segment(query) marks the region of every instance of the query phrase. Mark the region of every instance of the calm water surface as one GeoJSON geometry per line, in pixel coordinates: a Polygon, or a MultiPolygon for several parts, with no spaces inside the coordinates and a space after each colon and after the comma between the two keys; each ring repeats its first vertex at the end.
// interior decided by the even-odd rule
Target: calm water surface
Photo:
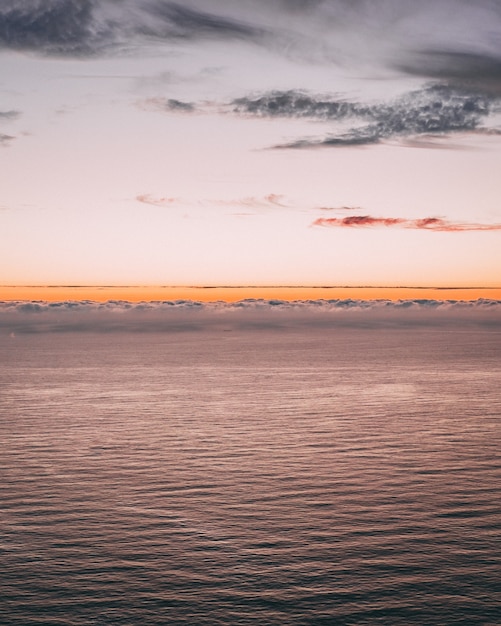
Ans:
{"type": "Polygon", "coordinates": [[[0,623],[8,625],[145,625],[174,624],[501,625],[501,333],[494,331],[341,330],[322,331],[259,331],[110,334],[37,334],[0,338],[1,428],[0,623]]]}

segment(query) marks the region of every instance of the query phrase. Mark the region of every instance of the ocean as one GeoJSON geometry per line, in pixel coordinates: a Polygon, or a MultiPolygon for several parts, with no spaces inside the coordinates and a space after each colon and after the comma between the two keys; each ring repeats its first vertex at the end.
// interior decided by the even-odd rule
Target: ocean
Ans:
{"type": "Polygon", "coordinates": [[[7,626],[172,625],[500,625],[501,621],[501,332],[500,328],[305,327],[277,329],[262,327],[187,329],[170,332],[15,332],[0,335],[1,432],[0,623],[7,626]]]}

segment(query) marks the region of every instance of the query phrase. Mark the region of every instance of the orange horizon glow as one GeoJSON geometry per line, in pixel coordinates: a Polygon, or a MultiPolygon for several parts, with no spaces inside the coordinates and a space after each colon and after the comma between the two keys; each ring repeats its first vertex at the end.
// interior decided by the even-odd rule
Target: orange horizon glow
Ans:
{"type": "Polygon", "coordinates": [[[250,298],[261,299],[300,300],[335,299],[388,300],[423,299],[446,300],[476,300],[481,298],[501,300],[501,287],[472,287],[360,286],[119,286],[104,286],[94,285],[70,286],[36,285],[32,286],[0,286],[0,300],[40,300],[44,301],[89,300],[100,302],[111,300],[123,300],[133,302],[145,301],[192,300],[205,302],[218,301],[234,302],[250,298]]]}

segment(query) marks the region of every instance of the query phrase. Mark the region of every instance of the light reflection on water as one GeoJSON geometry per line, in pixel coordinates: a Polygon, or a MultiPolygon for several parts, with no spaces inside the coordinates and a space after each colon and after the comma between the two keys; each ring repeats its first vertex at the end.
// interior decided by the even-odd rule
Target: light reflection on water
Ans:
{"type": "Polygon", "coordinates": [[[337,332],[255,331],[226,333],[33,335],[2,339],[2,459],[1,594],[5,624],[499,624],[501,553],[500,373],[501,335],[492,331],[449,332],[345,330],[337,332]]]}

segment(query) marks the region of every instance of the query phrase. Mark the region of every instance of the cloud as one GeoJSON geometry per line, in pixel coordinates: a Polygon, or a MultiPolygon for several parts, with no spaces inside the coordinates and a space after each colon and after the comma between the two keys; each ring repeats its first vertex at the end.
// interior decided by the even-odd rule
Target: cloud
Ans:
{"type": "Polygon", "coordinates": [[[381,137],[372,128],[365,131],[353,130],[348,133],[342,134],[338,136],[331,136],[321,139],[301,139],[283,144],[278,144],[271,147],[274,149],[297,149],[321,147],[350,147],[363,146],[380,143],[381,137]]]}
{"type": "Polygon", "coordinates": [[[390,102],[363,103],[339,98],[313,96],[301,91],[272,91],[256,97],[243,97],[235,99],[230,105],[230,110],[235,114],[259,117],[308,119],[330,122],[350,121],[354,126],[346,132],[335,134],[329,133],[326,137],[318,139],[301,139],[275,146],[275,148],[299,148],[319,146],[339,147],[375,144],[393,138],[442,136],[459,132],[483,130],[481,123],[487,120],[494,105],[498,105],[499,101],[495,95],[482,93],[443,84],[436,84],[409,93],[390,102]]]}
{"type": "Polygon", "coordinates": [[[285,207],[289,206],[284,202],[284,195],[271,193],[264,197],[264,200],[268,203],[275,206],[285,207]]]}
{"type": "Polygon", "coordinates": [[[1,146],[5,146],[9,144],[11,141],[15,139],[15,137],[13,136],[0,133],[0,144],[1,146]]]}
{"type": "Polygon", "coordinates": [[[197,109],[193,103],[170,98],[156,97],[152,97],[144,100],[139,103],[140,107],[148,109],[158,110],[159,111],[173,113],[194,113],[197,109]]]}
{"type": "Polygon", "coordinates": [[[361,227],[380,225],[387,226],[398,226],[409,221],[399,218],[378,218],[365,215],[358,215],[342,218],[319,218],[313,222],[313,226],[361,227]]]}
{"type": "Polygon", "coordinates": [[[149,33],[164,38],[193,38],[198,37],[236,38],[253,39],[263,34],[261,29],[238,20],[190,7],[184,4],[160,1],[149,3],[149,13],[155,18],[155,22],[150,28],[149,33]]]}
{"type": "Polygon", "coordinates": [[[233,113],[261,117],[288,117],[327,120],[340,120],[365,114],[365,107],[360,107],[356,104],[339,99],[330,99],[326,97],[312,97],[306,92],[294,90],[286,91],[271,91],[255,97],[244,96],[233,100],[231,105],[233,113]]]}
{"type": "Polygon", "coordinates": [[[175,205],[179,203],[179,199],[174,197],[155,197],[150,194],[138,194],[135,199],[141,203],[150,205],[163,207],[167,206],[171,206],[175,205]]]}
{"type": "Polygon", "coordinates": [[[501,8],[495,0],[345,0],[246,0],[242,3],[223,0],[185,0],[177,2],[166,0],[3,0],[0,4],[0,47],[61,56],[90,56],[128,50],[139,45],[149,46],[153,43],[215,39],[223,41],[250,41],[265,47],[273,53],[311,62],[333,64],[347,68],[356,66],[375,70],[376,76],[384,69],[412,75],[495,86],[501,86],[500,65],[501,8]]]}
{"type": "Polygon", "coordinates": [[[302,138],[272,147],[276,149],[295,148],[359,146],[377,144],[384,140],[398,139],[406,146],[445,147],[436,140],[447,138],[456,133],[501,134],[501,129],[488,126],[491,114],[497,112],[501,106],[501,98],[494,94],[476,93],[468,89],[440,84],[434,84],[408,93],[394,100],[368,103],[348,100],[339,96],[313,95],[300,90],[272,91],[255,96],[243,96],[215,107],[213,103],[201,102],[197,104],[160,97],[149,98],[141,102],[139,106],[164,112],[201,113],[213,112],[218,109],[222,113],[254,118],[293,119],[320,121],[334,125],[342,123],[352,125],[348,130],[335,134],[331,132],[320,138],[302,138]]]}
{"type": "Polygon", "coordinates": [[[262,197],[254,196],[249,196],[242,198],[232,199],[228,200],[224,199],[207,199],[195,201],[184,200],[180,198],[172,197],[156,197],[151,194],[138,194],[135,199],[140,202],[146,204],[163,207],[172,206],[210,206],[239,207],[259,209],[265,208],[276,207],[285,208],[289,206],[286,201],[284,196],[280,194],[271,193],[262,197]]]}
{"type": "MultiPolygon", "coordinates": [[[[357,65],[377,74],[380,70],[396,70],[400,73],[429,78],[436,78],[442,81],[479,87],[487,86],[500,92],[501,84],[501,7],[496,0],[414,0],[326,0],[322,2],[296,2],[296,17],[290,29],[296,32],[288,46],[296,51],[300,48],[302,32],[305,42],[303,54],[311,59],[313,55],[348,68],[357,65]]],[[[291,14],[287,1],[277,0],[283,14],[291,14]]]]}
{"type": "Polygon", "coordinates": [[[258,39],[263,33],[262,29],[239,19],[197,7],[195,3],[178,3],[161,0],[76,0],[3,0],[0,9],[0,47],[18,50],[27,50],[49,55],[77,57],[107,53],[111,50],[119,51],[138,44],[148,45],[152,40],[163,41],[215,38],[226,39],[258,39]]]}
{"type": "Polygon", "coordinates": [[[20,111],[14,110],[11,110],[7,111],[0,111],[0,120],[10,120],[18,118],[21,114],[20,111]]]}
{"type": "MultiPolygon", "coordinates": [[[[19,117],[22,114],[18,111],[14,110],[10,110],[6,111],[0,111],[0,122],[4,120],[6,121],[13,120],[19,117]]],[[[13,141],[17,137],[4,133],[0,133],[0,146],[5,147],[9,145],[11,141],[13,141]]]]}
{"type": "Polygon", "coordinates": [[[418,52],[408,59],[401,60],[395,64],[396,68],[407,73],[438,79],[469,88],[474,88],[487,91],[501,92],[501,56],[495,56],[491,54],[474,53],[465,51],[447,51],[437,49],[418,52]]]}
{"type": "Polygon", "coordinates": [[[426,230],[444,232],[490,231],[494,231],[501,230],[501,224],[489,224],[471,223],[453,222],[435,217],[429,217],[418,219],[411,219],[387,217],[375,217],[368,215],[356,215],[343,218],[318,218],[312,224],[312,226],[332,227],[340,228],[375,227],[379,226],[426,230]]]}
{"type": "Polygon", "coordinates": [[[189,102],[186,102],[175,99],[167,99],[165,103],[166,108],[170,111],[175,112],[189,113],[194,112],[195,108],[193,104],[189,102]]]}
{"type": "Polygon", "coordinates": [[[93,11],[95,4],[92,0],[4,0],[0,9],[0,47],[22,50],[33,50],[51,54],[76,56],[91,54],[101,47],[100,43],[106,35],[106,28],[94,19],[93,11]]]}
{"type": "Polygon", "coordinates": [[[361,207],[355,206],[346,206],[334,207],[322,206],[317,208],[319,209],[317,210],[328,211],[335,211],[339,212],[354,211],[354,210],[358,211],[362,210],[361,207]]]}
{"type": "Polygon", "coordinates": [[[233,207],[238,206],[257,209],[274,207],[287,208],[289,205],[286,201],[284,196],[280,194],[271,193],[262,197],[254,196],[248,196],[248,197],[226,200],[217,200],[207,201],[208,203],[223,206],[228,206],[233,207]]]}
{"type": "Polygon", "coordinates": [[[419,299],[395,301],[383,300],[323,300],[295,301],[248,299],[233,303],[216,302],[204,303],[187,300],[134,303],[123,301],[110,301],[103,303],[85,301],[44,302],[16,301],[0,302],[0,333],[5,335],[47,332],[189,332],[260,331],[270,329],[277,331],[290,329],[363,328],[430,326],[450,327],[467,326],[501,327],[501,300],[445,301],[419,299]]]}

